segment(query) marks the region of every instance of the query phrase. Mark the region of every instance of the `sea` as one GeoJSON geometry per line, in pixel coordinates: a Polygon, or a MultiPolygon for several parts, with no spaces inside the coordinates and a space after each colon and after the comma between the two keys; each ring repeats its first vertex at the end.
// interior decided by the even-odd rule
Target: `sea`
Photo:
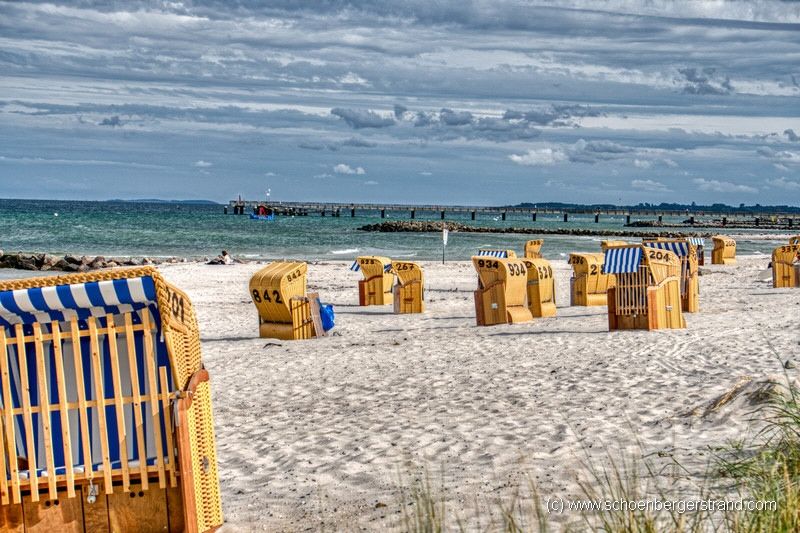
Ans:
{"type": "MultiPolygon", "coordinates": [[[[224,206],[168,203],[13,200],[0,200],[0,249],[7,253],[20,252],[155,258],[178,257],[196,260],[217,256],[224,248],[235,258],[264,260],[295,259],[313,261],[351,260],[360,255],[383,255],[393,258],[415,260],[441,260],[443,253],[441,233],[382,233],[359,231],[360,226],[389,220],[409,220],[409,212],[386,212],[386,219],[381,219],[378,212],[359,212],[351,219],[349,210],[340,217],[322,216],[317,213],[294,217],[280,216],[272,221],[252,220],[246,215],[224,214],[224,206]]],[[[605,230],[624,230],[625,217],[601,216],[600,223],[594,223],[593,215],[579,216],[573,214],[565,224],[561,216],[538,216],[535,223],[526,215],[509,213],[506,222],[495,215],[479,213],[476,221],[471,221],[468,212],[461,215],[448,213],[446,220],[489,227],[582,228],[605,230]]],[[[450,232],[444,253],[446,260],[466,260],[480,248],[515,249],[520,253],[526,240],[537,238],[536,234],[483,234],[450,232]]],[[[745,255],[762,254],[768,257],[774,247],[786,242],[787,231],[731,229],[729,234],[737,239],[737,253],[745,255]]],[[[544,257],[553,260],[565,259],[573,251],[599,251],[599,241],[608,238],[564,235],[543,235],[545,242],[542,250],[544,257]]],[[[416,220],[440,220],[437,212],[418,212],[416,220]]],[[[684,217],[664,217],[664,223],[680,223],[684,217]]]]}

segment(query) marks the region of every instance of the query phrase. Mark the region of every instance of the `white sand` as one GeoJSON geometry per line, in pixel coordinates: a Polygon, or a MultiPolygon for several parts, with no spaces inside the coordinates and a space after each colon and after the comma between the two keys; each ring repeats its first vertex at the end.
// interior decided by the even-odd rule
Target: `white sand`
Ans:
{"type": "Polygon", "coordinates": [[[309,286],[336,308],[336,336],[310,341],[274,341],[258,338],[256,311],[247,292],[248,279],[261,264],[227,266],[183,265],[162,268],[167,278],[188,292],[198,312],[205,361],[212,378],[223,505],[229,530],[304,530],[309,528],[378,530],[398,522],[402,499],[397,488],[401,480],[409,484],[423,467],[429,469],[434,485],[442,485],[450,510],[468,519],[476,497],[486,501],[511,494],[515,486],[533,478],[543,496],[567,497],[577,493],[575,481],[588,454],[602,464],[606,453],[659,453],[702,465],[708,458],[708,449],[744,435],[749,426],[747,409],[734,403],[709,418],[680,416],[731,388],[742,375],[761,378],[782,373],[781,361],[799,353],[797,325],[800,314],[800,290],[771,289],[771,283],[756,281],[768,258],[741,258],[735,267],[707,266],[701,280],[701,313],[687,315],[687,330],[608,332],[606,307],[568,307],[570,267],[564,262],[552,263],[557,272],[558,317],[519,325],[476,327],[472,295],[477,279],[470,263],[425,263],[427,311],[424,315],[393,315],[390,307],[357,307],[357,282],[361,274],[349,271],[345,263],[309,265],[309,286]]]}

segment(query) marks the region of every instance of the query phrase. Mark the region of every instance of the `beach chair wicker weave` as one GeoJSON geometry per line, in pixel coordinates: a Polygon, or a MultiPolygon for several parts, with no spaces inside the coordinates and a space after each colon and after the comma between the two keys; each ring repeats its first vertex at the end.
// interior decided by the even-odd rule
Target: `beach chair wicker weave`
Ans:
{"type": "Polygon", "coordinates": [[[210,531],[222,525],[222,518],[208,372],[203,368],[196,317],[187,295],[167,283],[152,266],[0,282],[0,438],[4,453],[0,453],[0,529],[24,531],[210,531]]]}
{"type": "Polygon", "coordinates": [[[533,318],[526,304],[527,294],[527,270],[523,261],[515,258],[500,258],[481,256],[472,256],[472,262],[478,274],[478,288],[474,293],[477,325],[482,326],[510,323],[517,323],[529,321],[533,318]]]}
{"type": "Polygon", "coordinates": [[[392,289],[394,278],[392,271],[392,261],[389,257],[375,256],[361,256],[356,259],[351,269],[361,271],[364,278],[359,281],[359,305],[364,306],[393,304],[393,293],[392,289]]]}
{"type": "Polygon", "coordinates": [[[567,263],[573,266],[573,275],[570,280],[570,306],[601,306],[607,303],[606,294],[608,289],[614,286],[615,281],[614,276],[603,271],[604,253],[571,253],[567,263]]]}
{"type": "Polygon", "coordinates": [[[422,268],[416,262],[398,261],[392,262],[392,270],[397,278],[397,282],[393,288],[393,293],[394,312],[399,314],[414,313],[420,313],[424,312],[424,278],[422,268]]]}
{"type": "Polygon", "coordinates": [[[680,304],[680,260],[675,254],[667,250],[646,247],[642,245],[630,245],[621,247],[614,247],[607,249],[604,265],[605,272],[616,275],[616,285],[608,290],[607,298],[609,325],[609,330],[624,329],[678,329],[686,327],[680,304]]]}
{"type": "Polygon", "coordinates": [[[549,261],[541,258],[535,259],[527,258],[523,260],[527,271],[527,290],[528,306],[534,318],[556,316],[555,282],[553,269],[549,261]]]}
{"type": "Polygon", "coordinates": [[[251,278],[249,284],[250,295],[259,313],[259,333],[261,338],[275,338],[285,340],[293,340],[308,339],[325,335],[322,325],[318,294],[307,294],[307,283],[306,276],[308,268],[306,262],[289,262],[277,261],[269,264],[255,273],[251,278]]]}
{"type": "Polygon", "coordinates": [[[800,243],[776,247],[773,252],[772,257],[773,288],[793,288],[800,287],[800,243]]]}
{"type": "Polygon", "coordinates": [[[736,241],[730,237],[719,235],[711,237],[714,245],[712,252],[712,264],[732,265],[736,265],[736,241]]]}
{"type": "Polygon", "coordinates": [[[543,245],[544,241],[543,239],[539,239],[535,240],[530,240],[526,242],[524,249],[524,257],[529,259],[533,259],[542,258],[541,249],[543,245]]]}
{"type": "Polygon", "coordinates": [[[624,246],[628,244],[626,241],[614,240],[601,240],[601,250],[604,254],[607,248],[619,246],[624,246]]]}

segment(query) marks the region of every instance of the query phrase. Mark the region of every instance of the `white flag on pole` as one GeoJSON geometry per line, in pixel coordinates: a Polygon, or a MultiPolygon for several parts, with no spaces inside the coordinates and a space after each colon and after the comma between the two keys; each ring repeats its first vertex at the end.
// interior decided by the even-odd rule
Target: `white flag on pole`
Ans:
{"type": "Polygon", "coordinates": [[[448,229],[445,227],[443,227],[442,236],[443,245],[446,246],[448,241],[448,229]]]}

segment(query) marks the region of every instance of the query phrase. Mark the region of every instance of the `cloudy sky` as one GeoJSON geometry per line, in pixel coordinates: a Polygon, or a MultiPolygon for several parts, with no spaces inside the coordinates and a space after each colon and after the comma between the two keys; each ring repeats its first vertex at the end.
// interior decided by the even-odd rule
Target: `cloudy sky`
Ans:
{"type": "Polygon", "coordinates": [[[104,2],[85,0],[66,3],[24,1],[0,2],[0,197],[95,199],[120,198],[203,198],[224,201],[239,195],[259,199],[269,187],[275,199],[482,204],[553,201],[626,203],[661,202],[800,204],[800,3],[779,1],[585,0],[541,1],[508,0],[335,0],[104,2]]]}

